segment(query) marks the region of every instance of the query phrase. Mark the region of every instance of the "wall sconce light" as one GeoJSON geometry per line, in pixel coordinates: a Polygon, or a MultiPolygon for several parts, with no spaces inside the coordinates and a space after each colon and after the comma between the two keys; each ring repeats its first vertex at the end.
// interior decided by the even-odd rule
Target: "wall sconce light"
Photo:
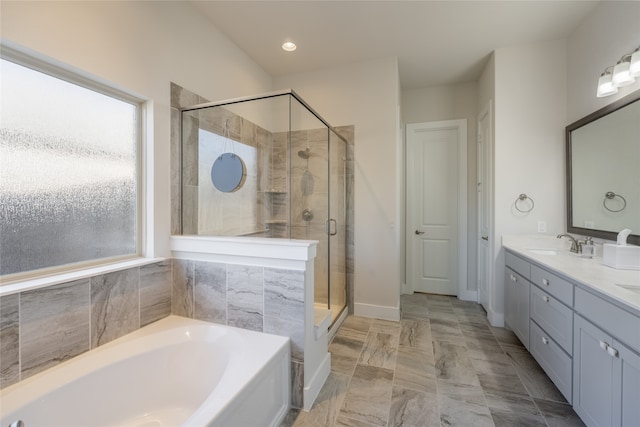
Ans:
{"type": "Polygon", "coordinates": [[[634,83],[636,77],[640,77],[640,46],[634,52],[623,55],[616,65],[607,67],[601,75],[598,82],[596,97],[604,97],[612,95],[618,92],[618,88],[630,85],[634,83]]]}

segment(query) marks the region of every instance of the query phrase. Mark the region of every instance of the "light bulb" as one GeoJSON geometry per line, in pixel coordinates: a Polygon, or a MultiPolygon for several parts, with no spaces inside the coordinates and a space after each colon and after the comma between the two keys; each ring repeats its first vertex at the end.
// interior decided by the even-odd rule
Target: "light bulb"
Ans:
{"type": "Polygon", "coordinates": [[[605,97],[617,93],[618,91],[617,87],[613,85],[612,79],[612,75],[607,72],[603,72],[598,81],[597,93],[597,97],[605,97]]]}
{"type": "Polygon", "coordinates": [[[288,41],[288,42],[283,43],[282,48],[284,50],[290,52],[295,51],[297,48],[296,44],[292,42],[288,41]]]}
{"type": "Polygon", "coordinates": [[[630,64],[629,60],[620,60],[615,66],[613,70],[612,79],[613,84],[617,87],[621,87],[633,84],[635,80],[630,73],[630,64]]]}

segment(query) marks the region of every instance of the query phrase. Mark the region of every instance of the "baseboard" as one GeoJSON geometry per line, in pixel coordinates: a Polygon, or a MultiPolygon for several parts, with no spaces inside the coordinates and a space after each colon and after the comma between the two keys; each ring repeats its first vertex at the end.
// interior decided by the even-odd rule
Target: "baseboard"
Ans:
{"type": "Polygon", "coordinates": [[[478,293],[479,292],[475,291],[466,290],[459,293],[458,297],[460,300],[477,302],[478,300],[478,293]]]}
{"type": "Polygon", "coordinates": [[[311,408],[327,379],[331,369],[331,354],[327,353],[325,357],[311,379],[308,386],[304,387],[303,392],[303,409],[308,412],[311,408]]]}
{"type": "Polygon", "coordinates": [[[495,327],[504,327],[505,323],[504,318],[504,313],[498,313],[490,309],[487,313],[487,317],[491,325],[495,327]]]}
{"type": "Polygon", "coordinates": [[[400,321],[400,308],[398,307],[381,306],[365,304],[361,303],[354,303],[354,315],[375,318],[394,321],[400,321]]]}

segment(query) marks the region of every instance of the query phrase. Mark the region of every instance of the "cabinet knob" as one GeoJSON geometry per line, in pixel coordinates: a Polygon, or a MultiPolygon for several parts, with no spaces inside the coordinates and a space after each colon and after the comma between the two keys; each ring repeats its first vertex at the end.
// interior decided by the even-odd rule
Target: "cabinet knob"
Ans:
{"type": "Polygon", "coordinates": [[[517,277],[512,274],[510,276],[511,281],[513,282],[517,282],[517,277]]]}
{"type": "Polygon", "coordinates": [[[603,341],[599,341],[600,348],[605,351],[608,351],[609,345],[607,343],[603,341]]]}
{"type": "Polygon", "coordinates": [[[545,296],[544,295],[543,300],[548,303],[550,300],[551,299],[547,296],[545,296]]]}
{"type": "Polygon", "coordinates": [[[547,338],[543,337],[542,338],[542,342],[546,345],[548,345],[549,342],[547,338]]]}
{"type": "Polygon", "coordinates": [[[545,286],[549,286],[549,282],[550,283],[548,279],[543,279],[542,281],[545,286]]]}
{"type": "Polygon", "coordinates": [[[619,353],[617,352],[619,351],[614,348],[610,346],[607,349],[607,353],[612,357],[618,357],[619,353]]]}

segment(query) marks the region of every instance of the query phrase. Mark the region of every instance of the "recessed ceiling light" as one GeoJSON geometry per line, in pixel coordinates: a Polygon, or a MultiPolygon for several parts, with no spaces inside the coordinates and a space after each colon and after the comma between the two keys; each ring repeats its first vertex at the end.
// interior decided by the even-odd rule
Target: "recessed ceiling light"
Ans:
{"type": "Polygon", "coordinates": [[[284,43],[283,42],[282,49],[289,52],[295,51],[297,47],[295,44],[295,43],[289,41],[284,43]]]}

